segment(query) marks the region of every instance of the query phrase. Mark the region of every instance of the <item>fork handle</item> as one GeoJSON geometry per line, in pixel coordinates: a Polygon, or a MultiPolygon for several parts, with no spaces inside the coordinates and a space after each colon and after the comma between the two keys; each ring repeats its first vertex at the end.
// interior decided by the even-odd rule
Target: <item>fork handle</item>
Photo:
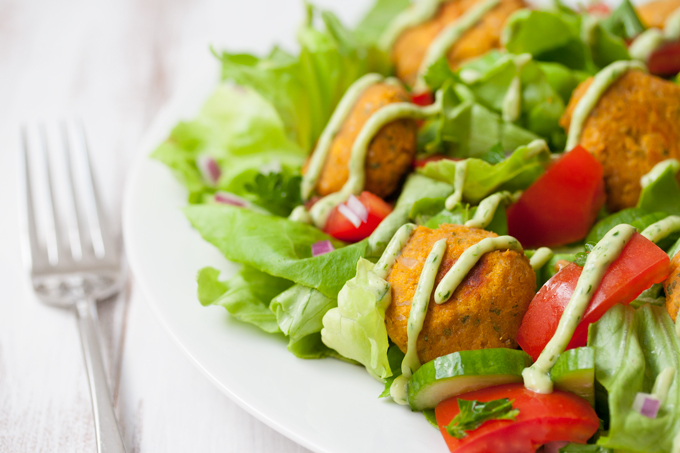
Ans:
{"type": "Polygon", "coordinates": [[[88,299],[81,299],[76,304],[76,312],[89,384],[94,417],[97,446],[98,453],[125,453],[125,448],[115,414],[107,383],[107,379],[99,339],[99,332],[97,321],[96,303],[88,299]]]}

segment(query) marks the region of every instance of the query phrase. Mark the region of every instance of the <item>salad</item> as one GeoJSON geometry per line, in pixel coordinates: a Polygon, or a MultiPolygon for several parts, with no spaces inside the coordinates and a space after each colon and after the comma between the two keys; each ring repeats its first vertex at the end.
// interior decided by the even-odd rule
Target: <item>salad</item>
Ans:
{"type": "Polygon", "coordinates": [[[599,3],[573,10],[557,0],[550,8],[538,9],[516,0],[378,0],[355,28],[346,27],[333,13],[305,3],[307,18],[298,31],[298,54],[275,47],[266,57],[212,50],[222,65],[222,80],[195,119],[179,123],[152,155],[170,168],[189,193],[186,217],[203,238],[242,268],[226,280],[211,266],[198,271],[198,298],[202,305],[220,305],[239,320],[288,339],[288,351],[302,359],[335,358],[363,368],[376,381],[376,397],[394,401],[394,410],[420,411],[435,426],[451,452],[680,452],[680,244],[680,0],[657,0],[637,8],[625,0],[613,9],[599,3]]]}

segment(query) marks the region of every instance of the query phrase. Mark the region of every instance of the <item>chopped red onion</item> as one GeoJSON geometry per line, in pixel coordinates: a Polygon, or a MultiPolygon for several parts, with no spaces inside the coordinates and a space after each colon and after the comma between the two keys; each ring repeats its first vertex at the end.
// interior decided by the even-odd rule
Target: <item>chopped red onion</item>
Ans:
{"type": "Polygon", "coordinates": [[[196,161],[198,167],[201,173],[204,180],[214,187],[220,179],[221,174],[221,170],[217,162],[213,157],[204,154],[199,156],[196,161]]]}
{"type": "Polygon", "coordinates": [[[330,240],[324,240],[313,244],[311,247],[312,252],[312,256],[314,257],[325,254],[331,252],[335,250],[330,240]]]}
{"type": "Polygon", "coordinates": [[[656,418],[661,404],[660,400],[654,395],[649,394],[641,392],[638,392],[635,398],[633,405],[634,410],[642,415],[652,419],[656,418]]]}
{"type": "Polygon", "coordinates": [[[367,222],[368,218],[368,211],[364,205],[360,202],[358,198],[353,195],[350,195],[346,203],[347,207],[353,212],[360,218],[363,223],[367,222]]]}
{"type": "Polygon", "coordinates": [[[361,220],[357,214],[344,204],[340,204],[338,207],[338,211],[357,228],[362,224],[361,220]]]}
{"type": "Polygon", "coordinates": [[[245,200],[241,198],[236,195],[229,192],[219,191],[214,194],[214,201],[221,204],[225,204],[240,207],[248,207],[249,203],[245,200]]]}
{"type": "Polygon", "coordinates": [[[570,443],[569,441],[555,441],[544,444],[544,453],[559,453],[559,450],[570,443]]]}

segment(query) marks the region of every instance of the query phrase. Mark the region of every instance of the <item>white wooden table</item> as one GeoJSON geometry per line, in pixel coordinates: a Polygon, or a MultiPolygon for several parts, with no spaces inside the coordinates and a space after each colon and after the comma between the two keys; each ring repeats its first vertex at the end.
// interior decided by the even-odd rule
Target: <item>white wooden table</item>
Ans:
{"type": "MultiPolygon", "coordinates": [[[[178,75],[192,56],[207,54],[209,45],[265,53],[275,40],[292,49],[295,30],[303,15],[301,0],[0,0],[0,452],[95,452],[93,423],[87,384],[74,314],[43,306],[32,296],[20,258],[16,171],[19,122],[29,119],[55,119],[64,114],[78,114],[84,118],[93,152],[93,163],[101,191],[114,220],[118,219],[126,174],[137,152],[137,142],[157,112],[176,90],[178,75]]],[[[224,396],[196,371],[159,325],[131,278],[124,295],[98,306],[112,391],[128,452],[304,452],[308,451],[259,422],[224,396]]],[[[342,19],[355,20],[362,8],[359,1],[342,2],[342,19]]],[[[332,0],[315,2],[330,7],[332,0]]]]}

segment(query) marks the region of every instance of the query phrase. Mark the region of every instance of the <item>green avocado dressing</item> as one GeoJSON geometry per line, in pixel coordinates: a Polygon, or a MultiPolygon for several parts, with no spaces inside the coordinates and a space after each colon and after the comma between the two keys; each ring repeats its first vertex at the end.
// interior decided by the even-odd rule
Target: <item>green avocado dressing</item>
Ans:
{"type": "Polygon", "coordinates": [[[309,199],[317,183],[324,165],[326,161],[333,139],[338,132],[360,96],[368,87],[383,80],[382,75],[371,73],[363,76],[355,81],[347,90],[338,104],[329,121],[319,138],[316,148],[310,159],[309,165],[301,183],[301,193],[303,201],[309,199]]]}
{"type": "Polygon", "coordinates": [[[610,230],[589,254],[573,293],[560,319],[556,332],[545,347],[534,364],[524,370],[522,374],[526,388],[538,393],[552,393],[553,387],[549,372],[560,354],[565,350],[591,299],[609,266],[618,256],[636,231],[635,227],[625,224],[621,224],[610,230]]]}
{"type": "Polygon", "coordinates": [[[458,259],[441,280],[435,291],[435,303],[441,304],[447,301],[465,277],[484,254],[497,250],[506,249],[518,251],[523,251],[519,241],[510,236],[498,236],[500,237],[485,238],[465,250],[458,259]]]}
{"type": "Polygon", "coordinates": [[[456,162],[455,166],[454,183],[454,192],[447,198],[445,202],[445,206],[447,210],[452,210],[457,204],[461,202],[462,198],[465,181],[466,177],[468,160],[467,159],[456,162]]]}
{"type": "Polygon", "coordinates": [[[501,202],[510,203],[517,200],[521,194],[521,191],[514,195],[507,191],[501,191],[491,195],[481,201],[472,219],[468,220],[464,225],[467,227],[484,228],[490,224],[501,202]]]}
{"type": "Polygon", "coordinates": [[[554,254],[550,248],[546,247],[541,247],[535,251],[534,255],[530,258],[530,264],[534,271],[538,271],[540,269],[551,259],[554,254]]]}
{"type": "Polygon", "coordinates": [[[314,224],[320,228],[324,227],[330,213],[334,207],[343,202],[352,194],[358,195],[363,190],[365,181],[365,163],[368,147],[372,139],[383,126],[398,119],[405,118],[422,119],[441,112],[442,98],[438,91],[435,103],[429,106],[421,107],[409,102],[391,103],[381,108],[372,115],[363,126],[352,146],[350,159],[348,164],[349,170],[348,180],[338,192],[329,195],[316,202],[309,212],[314,224]]]}
{"type": "Polygon", "coordinates": [[[660,241],[675,232],[680,231],[680,216],[675,215],[671,215],[649,226],[643,230],[641,234],[646,238],[655,243],[660,241]]]}
{"type": "Polygon", "coordinates": [[[676,369],[673,367],[666,367],[659,374],[656,379],[652,390],[652,394],[658,398],[662,405],[663,405],[667,397],[670,388],[673,382],[674,378],[676,374],[676,369]]]}
{"type": "Polygon", "coordinates": [[[412,233],[416,228],[416,224],[408,223],[401,226],[396,232],[388,244],[385,250],[378,261],[372,271],[385,280],[387,277],[401,251],[408,241],[412,233]]]}
{"type": "Polygon", "coordinates": [[[389,51],[399,36],[408,29],[423,23],[435,16],[440,4],[446,0],[421,0],[414,3],[395,17],[390,23],[380,37],[378,43],[380,48],[384,51],[389,51]]]}
{"type": "Polygon", "coordinates": [[[496,6],[501,0],[485,0],[472,6],[457,19],[443,29],[430,44],[420,65],[416,81],[414,88],[414,92],[419,92],[427,90],[427,86],[424,80],[424,76],[430,66],[443,57],[446,53],[463,35],[467,31],[473,27],[483,18],[485,14],[496,6]]]}
{"type": "Polygon", "coordinates": [[[646,67],[643,63],[636,61],[617,61],[604,68],[598,73],[594,77],[593,81],[582,98],[577,103],[572,115],[566,146],[567,152],[578,145],[583,129],[584,124],[590,113],[596,105],[603,94],[610,86],[629,70],[636,69],[647,71],[646,67]]]}
{"type": "Polygon", "coordinates": [[[655,181],[670,167],[675,174],[680,170],[680,161],[673,159],[667,159],[656,164],[647,174],[643,175],[640,181],[641,187],[644,188],[655,181]]]}
{"type": "Polygon", "coordinates": [[[531,54],[526,53],[514,56],[513,61],[516,67],[516,74],[512,80],[509,88],[504,96],[502,104],[502,117],[505,122],[514,122],[519,119],[521,112],[522,95],[521,80],[520,74],[523,68],[532,58],[531,54]]]}
{"type": "Polygon", "coordinates": [[[647,61],[653,52],[666,43],[676,41],[680,38],[680,8],[679,8],[669,15],[664,24],[664,30],[653,27],[646,30],[639,35],[632,43],[629,48],[629,54],[634,60],[647,61]]]}

